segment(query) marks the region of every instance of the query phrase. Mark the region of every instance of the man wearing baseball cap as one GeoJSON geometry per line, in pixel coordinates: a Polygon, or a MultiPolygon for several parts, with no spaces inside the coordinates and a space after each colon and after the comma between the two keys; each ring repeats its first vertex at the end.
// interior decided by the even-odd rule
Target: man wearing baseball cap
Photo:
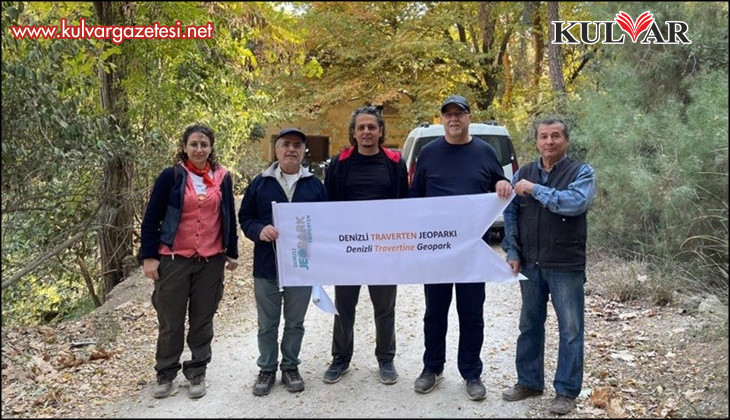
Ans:
{"type": "MultiPolygon", "coordinates": [[[[489,193],[497,192],[499,198],[506,199],[511,195],[512,189],[509,180],[505,177],[494,148],[485,141],[469,134],[470,115],[471,109],[466,98],[459,95],[450,95],[441,104],[441,121],[444,127],[445,135],[434,140],[424,146],[418,157],[418,164],[410,191],[410,197],[423,197],[489,193]]],[[[426,307],[424,319],[425,351],[423,357],[424,369],[413,385],[416,392],[425,394],[430,392],[442,380],[446,354],[446,341],[449,309],[455,289],[459,322],[458,369],[466,384],[467,395],[472,400],[483,400],[486,395],[486,389],[480,378],[483,368],[480,355],[484,337],[483,307],[485,299],[485,283],[448,283],[446,279],[444,284],[424,284],[426,307]]],[[[456,209],[453,217],[469,217],[456,209]]]]}
{"type": "Polygon", "coordinates": [[[239,222],[246,237],[254,242],[254,261],[253,265],[254,291],[258,316],[258,347],[260,355],[257,361],[260,371],[253,388],[254,395],[261,396],[270,392],[276,380],[277,367],[281,370],[282,380],[290,393],[304,390],[304,382],[298,370],[300,350],[304,333],[303,325],[311,294],[311,286],[279,288],[273,243],[278,237],[278,231],[272,224],[272,202],[310,202],[327,201],[327,195],[322,182],[301,164],[305,154],[306,134],[295,128],[285,128],[280,131],[275,142],[276,161],[267,169],[253,179],[245,191],[239,213],[239,222]],[[278,335],[282,311],[285,322],[283,335],[279,346],[278,335]],[[281,351],[281,361],[279,362],[279,347],[281,351]]]}
{"type": "Polygon", "coordinates": [[[441,109],[442,115],[449,106],[449,105],[454,104],[463,111],[470,113],[470,108],[467,100],[465,97],[458,95],[451,95],[446,98],[442,104],[441,109]]]}

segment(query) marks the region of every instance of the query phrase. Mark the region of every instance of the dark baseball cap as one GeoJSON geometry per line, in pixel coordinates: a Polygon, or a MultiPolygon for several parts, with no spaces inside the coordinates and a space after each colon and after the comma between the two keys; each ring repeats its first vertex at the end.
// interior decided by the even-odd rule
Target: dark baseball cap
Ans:
{"type": "Polygon", "coordinates": [[[276,139],[278,140],[280,138],[290,134],[293,134],[299,137],[300,137],[303,142],[306,142],[306,135],[301,131],[295,128],[283,128],[279,133],[276,139]]]}
{"type": "Polygon", "coordinates": [[[446,107],[451,104],[455,104],[459,106],[463,110],[470,112],[470,108],[467,100],[465,97],[458,95],[451,95],[446,98],[442,104],[441,109],[442,114],[446,107]]]}

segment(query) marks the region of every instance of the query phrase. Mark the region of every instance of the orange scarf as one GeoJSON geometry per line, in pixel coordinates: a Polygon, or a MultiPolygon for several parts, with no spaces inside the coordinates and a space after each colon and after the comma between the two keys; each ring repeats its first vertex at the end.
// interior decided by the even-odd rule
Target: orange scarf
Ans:
{"type": "Polygon", "coordinates": [[[211,178],[209,174],[210,168],[210,163],[206,161],[206,166],[202,169],[198,169],[189,159],[185,161],[186,168],[198,176],[202,176],[205,184],[210,187],[214,186],[214,182],[212,178],[211,178]]]}

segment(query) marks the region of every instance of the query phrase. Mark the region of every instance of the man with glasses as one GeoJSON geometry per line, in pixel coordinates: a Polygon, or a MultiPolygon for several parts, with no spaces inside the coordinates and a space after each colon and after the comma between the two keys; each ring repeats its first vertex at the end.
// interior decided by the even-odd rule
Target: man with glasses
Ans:
{"type": "MultiPolygon", "coordinates": [[[[451,95],[444,100],[441,107],[441,120],[446,134],[424,146],[418,157],[418,163],[410,193],[411,197],[428,197],[487,193],[496,192],[500,198],[507,199],[513,190],[505,175],[493,147],[486,142],[469,134],[469,125],[471,121],[470,107],[466,98],[459,95],[451,95]]],[[[456,302],[459,321],[458,368],[466,383],[466,390],[470,400],[483,400],[486,395],[486,389],[480,378],[483,366],[480,356],[484,335],[483,306],[485,299],[485,283],[448,283],[424,285],[426,308],[424,319],[425,351],[423,357],[424,369],[415,382],[415,392],[427,394],[441,381],[446,357],[446,337],[448,325],[448,314],[454,288],[456,292],[456,302]]],[[[469,217],[456,212],[453,217],[469,217]]],[[[484,241],[489,240],[485,231],[484,241]]]]}
{"type": "Polygon", "coordinates": [[[298,368],[301,362],[299,358],[304,332],[304,321],[311,294],[311,286],[280,287],[276,270],[275,243],[279,235],[277,228],[273,226],[272,203],[327,201],[326,191],[320,180],[302,165],[306,147],[306,134],[295,128],[286,128],[280,131],[275,142],[275,162],[250,182],[244,193],[238,215],[241,228],[246,237],[254,242],[253,263],[254,295],[257,308],[259,357],[257,361],[260,371],[252,389],[254,395],[261,396],[269,394],[276,380],[277,367],[281,370],[281,378],[289,392],[302,392],[306,386],[298,368]],[[283,333],[279,342],[279,328],[282,317],[284,321],[283,333]],[[279,347],[282,351],[279,360],[279,347]]]}

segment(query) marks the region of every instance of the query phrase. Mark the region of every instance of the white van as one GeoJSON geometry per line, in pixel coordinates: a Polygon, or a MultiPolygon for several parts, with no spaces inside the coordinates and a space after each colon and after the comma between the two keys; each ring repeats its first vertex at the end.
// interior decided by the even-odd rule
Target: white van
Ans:
{"type": "MultiPolygon", "coordinates": [[[[519,167],[514,147],[506,127],[498,125],[495,121],[487,121],[482,123],[470,123],[469,128],[469,134],[489,143],[495,150],[506,178],[511,181],[513,175],[519,167]]],[[[437,124],[422,123],[409,133],[403,147],[403,154],[408,172],[409,185],[412,183],[416,168],[418,155],[423,147],[432,140],[444,135],[443,125],[437,124]]],[[[503,217],[500,213],[490,229],[490,233],[504,237],[504,224],[503,217]]]]}

